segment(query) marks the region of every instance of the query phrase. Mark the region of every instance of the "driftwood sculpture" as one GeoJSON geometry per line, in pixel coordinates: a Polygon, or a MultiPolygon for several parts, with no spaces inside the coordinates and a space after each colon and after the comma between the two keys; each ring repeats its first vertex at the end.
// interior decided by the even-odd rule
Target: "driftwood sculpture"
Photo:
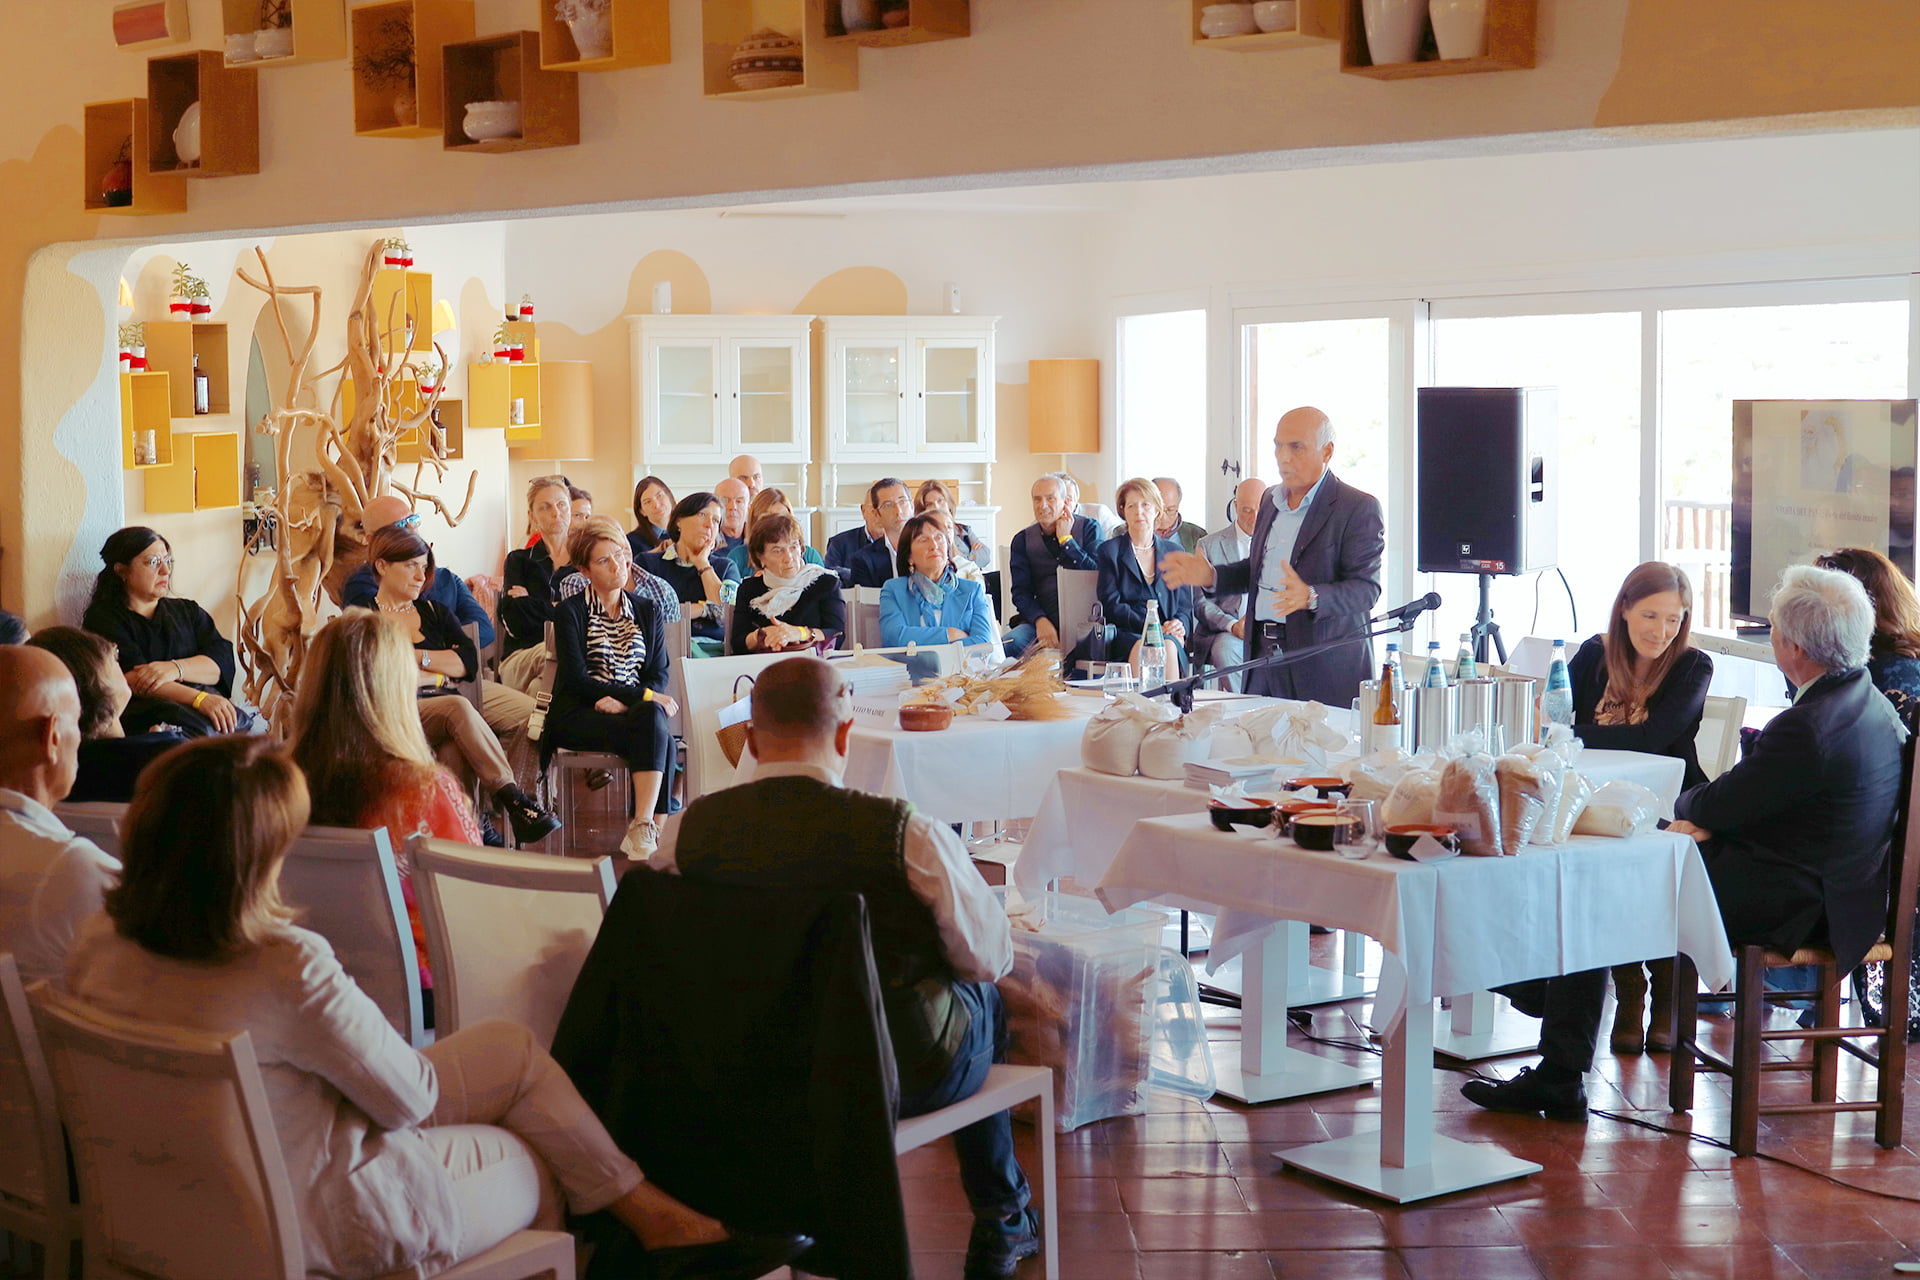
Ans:
{"type": "MultiPolygon", "coordinates": [[[[384,315],[375,315],[374,284],[383,257],[378,241],[369,251],[348,319],[347,355],[340,363],[314,374],[308,366],[320,329],[322,290],[316,285],[278,285],[263,252],[256,250],[261,279],[239,268],[240,279],[267,294],[284,345],[291,354],[283,389],[254,430],[274,437],[279,486],[255,537],[274,527],[275,562],[269,584],[251,604],[244,599],[247,556],[243,556],[238,596],[240,655],[246,697],[278,722],[296,690],[309,639],[321,624],[322,589],[338,604],[340,585],[364,559],[369,530],[362,528],[361,511],[370,499],[392,492],[435,508],[453,528],[465,518],[478,476],[470,475],[465,499],[456,513],[426,484],[446,479],[446,440],[433,419],[441,388],[424,397],[401,397],[400,386],[410,370],[414,334],[430,317],[404,314],[406,289],[392,292],[384,315]],[[312,308],[306,341],[294,351],[282,306],[301,298],[312,308]],[[409,484],[396,479],[398,442],[415,431],[423,444],[409,484]],[[351,415],[342,427],[338,414],[345,382],[350,378],[355,389],[351,415]],[[316,383],[339,374],[330,396],[320,397],[316,383]]],[[[446,354],[434,346],[441,368],[447,368],[446,354]]]]}

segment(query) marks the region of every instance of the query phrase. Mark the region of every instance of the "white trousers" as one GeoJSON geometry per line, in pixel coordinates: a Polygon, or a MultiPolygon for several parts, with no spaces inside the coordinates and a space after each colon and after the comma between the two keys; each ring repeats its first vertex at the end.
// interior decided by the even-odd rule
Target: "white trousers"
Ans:
{"type": "Polygon", "coordinates": [[[439,1039],[423,1051],[437,1071],[440,1100],[422,1133],[453,1179],[461,1220],[457,1258],[470,1258],[528,1227],[559,1230],[563,1222],[562,1195],[574,1213],[589,1213],[606,1207],[642,1181],[641,1169],[621,1151],[560,1068],[525,1027],[503,1019],[487,1019],[439,1039]]]}

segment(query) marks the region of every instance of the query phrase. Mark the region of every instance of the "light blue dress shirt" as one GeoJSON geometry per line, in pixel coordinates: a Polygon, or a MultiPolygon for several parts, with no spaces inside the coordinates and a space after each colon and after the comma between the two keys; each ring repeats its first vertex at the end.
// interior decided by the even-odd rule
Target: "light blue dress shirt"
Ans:
{"type": "Polygon", "coordinates": [[[1270,527],[1255,587],[1254,617],[1258,621],[1284,621],[1274,611],[1273,596],[1284,584],[1283,564],[1290,561],[1306,515],[1329,472],[1323,471],[1321,478],[1311,487],[1296,509],[1289,509],[1284,488],[1275,490],[1276,515],[1270,527]]]}

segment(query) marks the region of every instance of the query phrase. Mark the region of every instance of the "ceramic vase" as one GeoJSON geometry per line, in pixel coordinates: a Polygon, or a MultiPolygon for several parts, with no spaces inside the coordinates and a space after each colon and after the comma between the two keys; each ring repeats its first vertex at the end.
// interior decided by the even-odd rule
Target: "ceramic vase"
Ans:
{"type": "Polygon", "coordinates": [[[602,59],[612,55],[611,14],[609,10],[570,20],[568,24],[581,61],[602,59]]]}
{"type": "Polygon", "coordinates": [[[186,108],[172,134],[176,155],[182,166],[190,166],[198,163],[202,153],[201,138],[201,104],[196,100],[186,108]]]}
{"type": "Polygon", "coordinates": [[[519,135],[521,124],[520,104],[516,101],[477,101],[467,103],[463,121],[463,131],[467,137],[477,142],[519,135]]]}
{"type": "Polygon", "coordinates": [[[391,100],[391,108],[396,125],[409,126],[416,124],[418,120],[418,98],[413,88],[409,87],[396,92],[391,100]]]}
{"type": "Polygon", "coordinates": [[[1440,59],[1457,59],[1479,57],[1485,53],[1486,0],[1429,0],[1429,10],[1440,59]]]}
{"type": "Polygon", "coordinates": [[[1377,66],[1416,61],[1427,14],[1427,0],[1362,0],[1362,11],[1370,63],[1377,66]]]}
{"type": "Polygon", "coordinates": [[[729,64],[729,74],[739,89],[748,90],[793,86],[804,82],[802,46],[797,39],[769,28],[760,28],[738,46],[729,64]]]}
{"type": "Polygon", "coordinates": [[[882,23],[878,0],[840,0],[840,10],[842,25],[847,33],[874,31],[881,28],[882,23]]]}

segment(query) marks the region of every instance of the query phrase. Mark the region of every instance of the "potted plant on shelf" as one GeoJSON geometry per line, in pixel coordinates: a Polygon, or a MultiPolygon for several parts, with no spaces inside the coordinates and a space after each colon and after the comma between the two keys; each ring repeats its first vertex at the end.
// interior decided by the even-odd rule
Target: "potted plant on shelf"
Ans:
{"type": "Polygon", "coordinates": [[[196,317],[211,314],[210,292],[205,282],[191,273],[190,265],[178,261],[172,271],[172,294],[169,306],[169,312],[176,316],[196,317]]]}
{"type": "Polygon", "coordinates": [[[356,69],[368,88],[388,94],[391,112],[396,126],[411,126],[418,122],[414,34],[411,19],[406,13],[395,11],[382,16],[373,33],[368,52],[356,59],[356,69]]]}
{"type": "Polygon", "coordinates": [[[505,363],[511,361],[511,342],[506,325],[504,321],[493,336],[493,358],[495,362],[505,363]]]}
{"type": "Polygon", "coordinates": [[[138,322],[126,322],[118,325],[118,344],[121,370],[129,372],[146,368],[144,325],[138,322]]]}
{"type": "Polygon", "coordinates": [[[444,369],[435,357],[427,356],[416,362],[414,367],[420,396],[429,399],[440,387],[444,369]]]}
{"type": "Polygon", "coordinates": [[[255,37],[254,49],[257,60],[292,56],[294,49],[293,16],[291,10],[291,0],[260,0],[258,15],[259,27],[255,37]]]}
{"type": "Polygon", "coordinates": [[[611,0],[553,0],[555,16],[568,24],[577,50],[578,60],[585,61],[607,58],[612,55],[611,0]]]}
{"type": "Polygon", "coordinates": [[[518,315],[520,320],[524,322],[531,322],[534,317],[534,303],[530,294],[523,294],[518,307],[518,315]]]}
{"type": "Polygon", "coordinates": [[[415,261],[409,244],[403,237],[393,237],[383,240],[383,265],[390,268],[410,268],[415,261]]]}

